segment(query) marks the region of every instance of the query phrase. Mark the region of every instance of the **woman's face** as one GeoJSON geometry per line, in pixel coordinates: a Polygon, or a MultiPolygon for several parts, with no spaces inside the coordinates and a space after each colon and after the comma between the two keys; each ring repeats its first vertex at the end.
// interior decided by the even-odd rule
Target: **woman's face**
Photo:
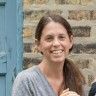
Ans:
{"type": "Polygon", "coordinates": [[[41,38],[38,44],[38,50],[43,53],[43,57],[45,58],[42,58],[48,60],[46,61],[57,63],[64,62],[64,60],[68,54],[69,53],[69,49],[72,47],[73,43],[73,38],[71,35],[70,39],[67,33],[67,30],[59,23],[53,22],[49,22],[51,23],[48,23],[45,27],[42,32],[41,38]]]}

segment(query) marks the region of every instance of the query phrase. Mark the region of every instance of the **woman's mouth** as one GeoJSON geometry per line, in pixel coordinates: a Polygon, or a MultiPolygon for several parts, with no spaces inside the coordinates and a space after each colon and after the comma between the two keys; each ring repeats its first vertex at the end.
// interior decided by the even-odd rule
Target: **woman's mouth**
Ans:
{"type": "Polygon", "coordinates": [[[54,50],[50,52],[53,54],[60,54],[64,51],[60,49],[61,50],[54,50]]]}

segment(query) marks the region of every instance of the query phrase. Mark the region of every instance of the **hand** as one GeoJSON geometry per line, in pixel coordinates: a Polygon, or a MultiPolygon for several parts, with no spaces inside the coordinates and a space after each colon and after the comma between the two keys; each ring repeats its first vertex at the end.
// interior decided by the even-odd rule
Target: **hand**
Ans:
{"type": "Polygon", "coordinates": [[[60,96],[81,96],[76,93],[77,92],[71,91],[69,91],[69,88],[65,89],[67,90],[64,90],[60,96]]]}

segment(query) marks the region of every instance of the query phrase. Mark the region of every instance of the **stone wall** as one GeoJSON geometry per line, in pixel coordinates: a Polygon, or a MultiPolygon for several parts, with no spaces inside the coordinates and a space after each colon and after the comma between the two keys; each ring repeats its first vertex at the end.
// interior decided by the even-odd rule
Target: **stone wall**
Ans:
{"type": "Polygon", "coordinates": [[[72,27],[73,33],[75,38],[74,39],[74,48],[72,52],[69,57],[70,58],[77,64],[84,75],[86,79],[88,85],[90,85],[92,81],[96,75],[96,31],[96,0],[24,0],[23,4],[24,14],[24,21],[23,32],[24,50],[24,60],[23,65],[24,63],[24,69],[28,68],[35,64],[37,64],[40,62],[41,56],[40,54],[35,51],[34,36],[35,29],[37,24],[39,20],[42,16],[50,11],[54,12],[55,13],[60,14],[65,18],[68,20],[72,27]]]}

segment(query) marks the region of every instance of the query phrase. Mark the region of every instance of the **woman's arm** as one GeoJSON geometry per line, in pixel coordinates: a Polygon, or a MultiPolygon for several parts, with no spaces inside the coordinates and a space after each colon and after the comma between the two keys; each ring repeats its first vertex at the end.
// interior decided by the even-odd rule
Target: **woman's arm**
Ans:
{"type": "Polygon", "coordinates": [[[96,94],[96,82],[94,82],[91,87],[90,92],[89,90],[89,95],[87,96],[95,96],[96,94]]]}

